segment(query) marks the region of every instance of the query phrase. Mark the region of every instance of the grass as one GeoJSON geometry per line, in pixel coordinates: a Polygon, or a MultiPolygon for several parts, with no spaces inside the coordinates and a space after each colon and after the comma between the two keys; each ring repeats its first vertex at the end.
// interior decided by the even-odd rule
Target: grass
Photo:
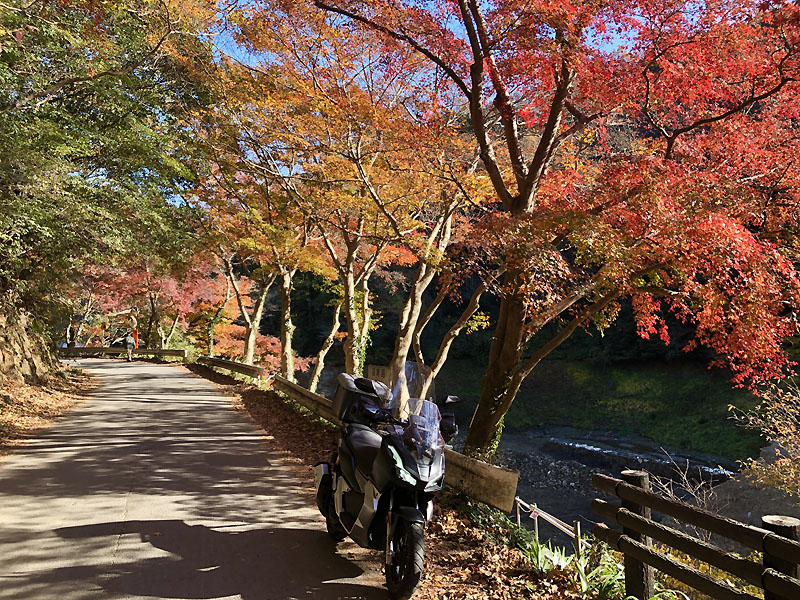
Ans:
{"type": "MultiPolygon", "coordinates": [[[[712,372],[700,365],[688,362],[649,362],[618,364],[610,366],[567,360],[549,360],[539,365],[525,382],[505,420],[505,431],[518,432],[546,426],[569,426],[581,429],[611,431],[623,435],[636,434],[671,449],[707,453],[738,460],[757,455],[762,441],[758,433],[740,428],[730,419],[729,404],[745,411],[755,406],[757,399],[743,390],[732,389],[723,374],[712,372]]],[[[458,395],[463,401],[458,413],[460,427],[466,428],[477,400],[484,371],[470,360],[451,360],[437,379],[437,392],[458,395]]]]}

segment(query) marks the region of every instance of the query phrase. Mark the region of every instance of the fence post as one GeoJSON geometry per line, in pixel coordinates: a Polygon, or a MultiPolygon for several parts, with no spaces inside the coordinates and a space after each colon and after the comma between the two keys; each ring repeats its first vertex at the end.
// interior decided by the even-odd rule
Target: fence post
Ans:
{"type": "MultiPolygon", "coordinates": [[[[655,594],[654,572],[653,568],[626,554],[624,558],[626,595],[635,597],[639,600],[650,600],[655,594]]],[[[646,471],[626,470],[621,472],[621,478],[628,484],[641,488],[646,491],[650,491],[649,475],[646,471]]],[[[647,519],[651,518],[651,509],[629,501],[622,500],[623,507],[640,516],[647,519]]],[[[623,534],[648,547],[653,546],[650,538],[627,528],[623,528],[623,534]]]]}
{"type": "MultiPolygon", "coordinates": [[[[791,539],[795,541],[800,541],[800,519],[786,516],[772,515],[766,515],[762,517],[762,527],[780,536],[791,539]]],[[[795,563],[787,561],[777,556],[764,552],[763,559],[764,566],[768,567],[794,578],[800,579],[800,566],[795,563]]],[[[765,590],[764,596],[765,600],[783,600],[783,598],[765,590]]]]}
{"type": "Polygon", "coordinates": [[[574,542],[574,549],[576,558],[579,559],[581,558],[581,529],[580,520],[576,519],[573,524],[575,536],[573,540],[574,542]]]}

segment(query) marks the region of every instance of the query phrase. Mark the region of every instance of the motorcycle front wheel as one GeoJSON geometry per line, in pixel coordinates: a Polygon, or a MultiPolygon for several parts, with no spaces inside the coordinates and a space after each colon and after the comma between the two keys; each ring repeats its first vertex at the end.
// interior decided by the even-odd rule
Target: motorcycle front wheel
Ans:
{"type": "Polygon", "coordinates": [[[386,582],[390,597],[394,600],[408,600],[413,594],[422,576],[424,557],[424,523],[412,523],[400,518],[392,533],[392,541],[394,553],[390,564],[386,565],[386,582]]]}

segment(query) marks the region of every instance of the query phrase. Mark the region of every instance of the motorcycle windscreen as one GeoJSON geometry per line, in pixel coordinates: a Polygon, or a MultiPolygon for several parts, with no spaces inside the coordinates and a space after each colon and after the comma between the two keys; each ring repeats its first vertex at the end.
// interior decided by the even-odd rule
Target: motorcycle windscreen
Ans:
{"type": "Polygon", "coordinates": [[[398,373],[393,383],[391,398],[388,408],[394,410],[398,418],[405,419],[412,412],[408,403],[414,399],[435,400],[434,382],[432,378],[430,369],[424,365],[411,361],[407,361],[402,372],[398,373]]]}
{"type": "Polygon", "coordinates": [[[438,406],[431,401],[414,398],[409,398],[408,403],[409,412],[408,425],[403,432],[403,441],[416,460],[431,459],[436,451],[444,446],[444,440],[440,431],[440,425],[441,417],[438,406]]]}

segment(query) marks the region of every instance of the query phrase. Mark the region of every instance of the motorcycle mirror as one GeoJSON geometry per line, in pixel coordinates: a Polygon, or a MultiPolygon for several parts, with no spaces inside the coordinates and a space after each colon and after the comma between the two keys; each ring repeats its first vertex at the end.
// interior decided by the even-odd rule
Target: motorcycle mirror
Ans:
{"type": "Polygon", "coordinates": [[[451,414],[442,415],[442,419],[440,423],[440,431],[446,444],[450,442],[458,433],[458,427],[455,420],[455,416],[451,414]]]}

